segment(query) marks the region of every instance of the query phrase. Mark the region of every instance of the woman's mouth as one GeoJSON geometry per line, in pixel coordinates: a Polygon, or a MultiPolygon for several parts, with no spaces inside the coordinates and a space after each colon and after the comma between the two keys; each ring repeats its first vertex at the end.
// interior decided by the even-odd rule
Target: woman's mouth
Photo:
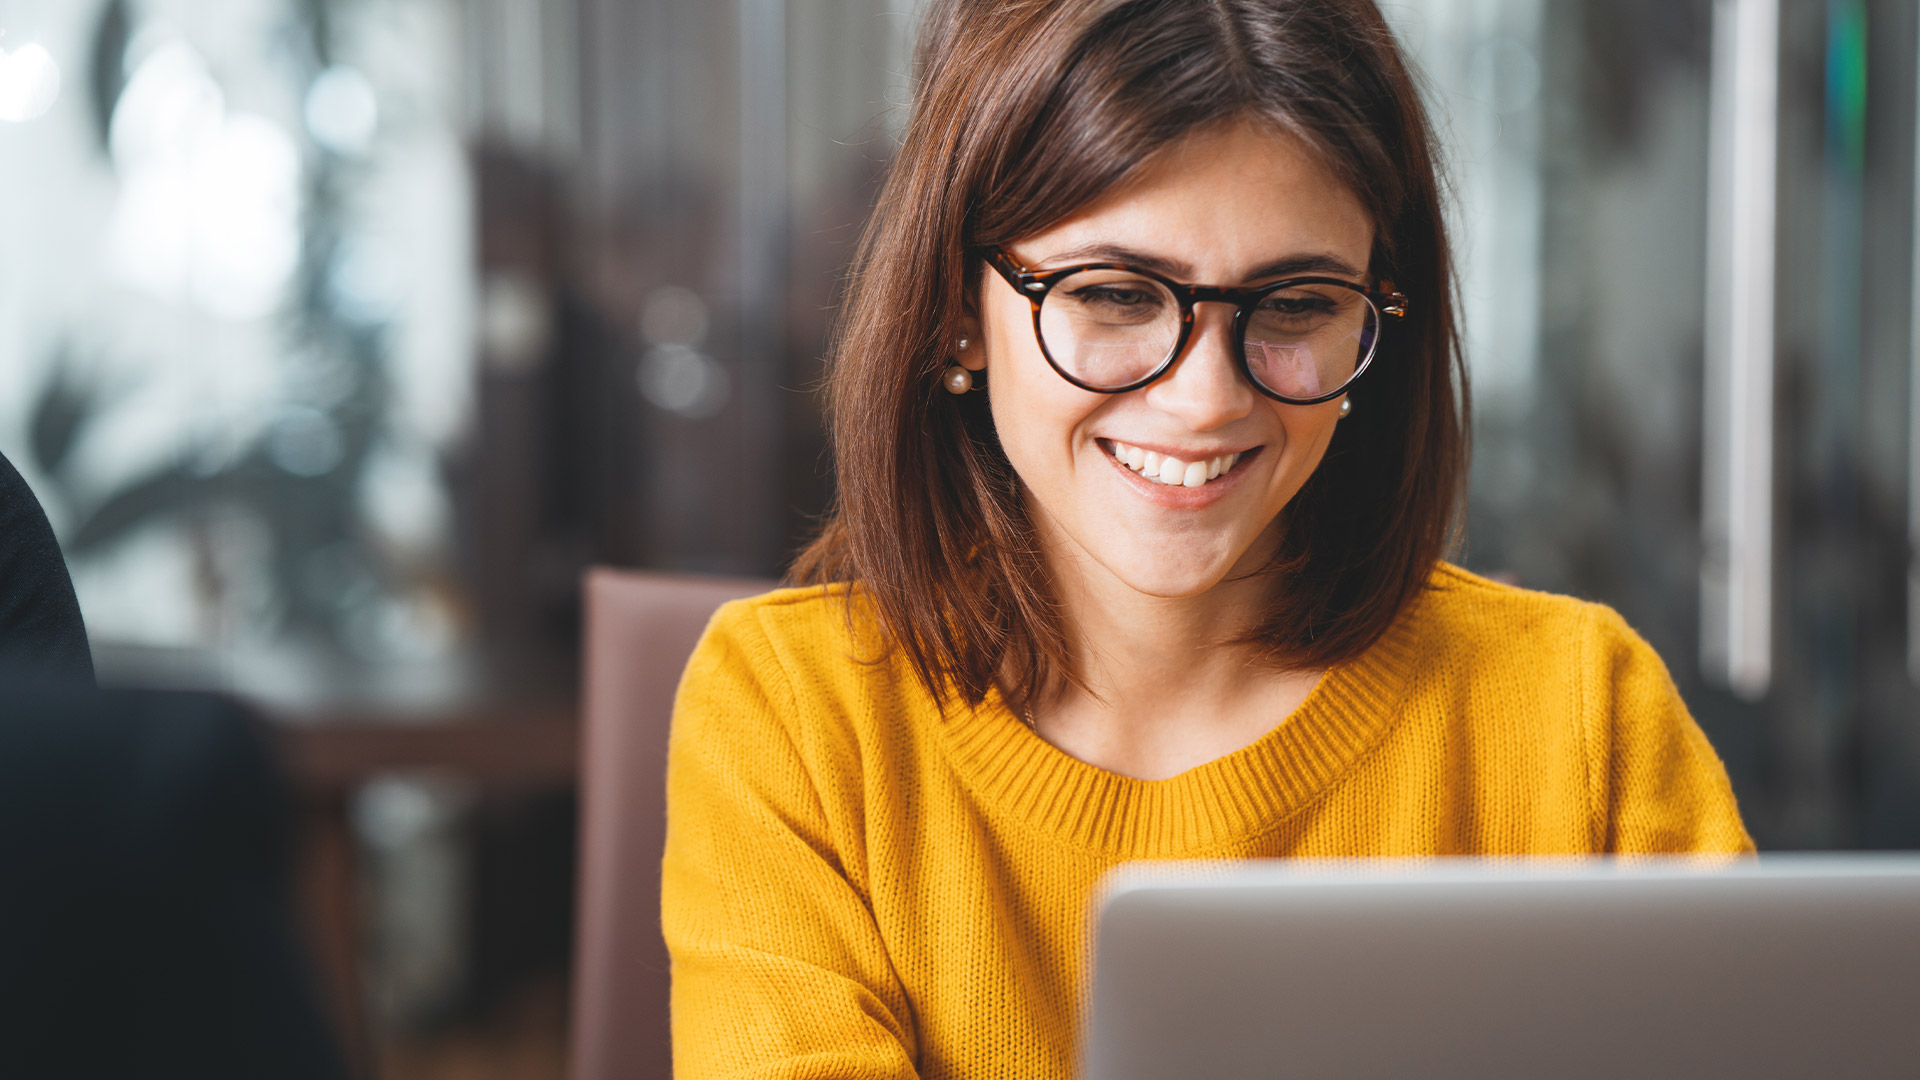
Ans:
{"type": "Polygon", "coordinates": [[[1145,479],[1167,486],[1197,488],[1229,472],[1246,455],[1243,451],[1190,461],[1123,443],[1113,439],[1103,439],[1105,448],[1113,459],[1145,479]]]}

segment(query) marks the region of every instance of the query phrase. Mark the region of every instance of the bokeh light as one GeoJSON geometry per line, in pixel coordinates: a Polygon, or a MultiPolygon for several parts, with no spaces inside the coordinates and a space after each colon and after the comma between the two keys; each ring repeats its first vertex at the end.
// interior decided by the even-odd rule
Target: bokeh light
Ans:
{"type": "Polygon", "coordinates": [[[320,146],[344,156],[360,156],[369,149],[378,127],[378,102],[372,83],[357,69],[343,65],[335,65],[325,70],[314,80],[305,99],[304,116],[309,133],[320,146]]]}
{"type": "Polygon", "coordinates": [[[123,184],[109,239],[115,269],[132,286],[168,300],[189,300],[213,314],[237,320],[263,317],[278,308],[299,259],[300,161],[298,146],[280,126],[260,116],[227,111],[223,94],[200,55],[189,44],[175,40],[159,45],[137,65],[112,116],[110,150],[123,184]]]}
{"type": "Polygon", "coordinates": [[[0,121],[15,123],[30,121],[46,113],[58,97],[61,85],[60,68],[46,49],[38,44],[29,43],[10,52],[0,47],[0,121]]]}

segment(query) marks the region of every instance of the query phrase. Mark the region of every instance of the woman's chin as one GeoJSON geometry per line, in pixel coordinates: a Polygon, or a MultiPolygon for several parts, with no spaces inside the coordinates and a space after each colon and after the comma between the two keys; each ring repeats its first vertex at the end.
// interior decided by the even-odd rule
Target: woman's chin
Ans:
{"type": "Polygon", "coordinates": [[[1133,591],[1148,597],[1171,600],[1194,598],[1205,594],[1217,586],[1229,576],[1233,563],[1225,558],[1217,560],[1198,561],[1177,566],[1107,565],[1108,569],[1119,582],[1133,591]]]}

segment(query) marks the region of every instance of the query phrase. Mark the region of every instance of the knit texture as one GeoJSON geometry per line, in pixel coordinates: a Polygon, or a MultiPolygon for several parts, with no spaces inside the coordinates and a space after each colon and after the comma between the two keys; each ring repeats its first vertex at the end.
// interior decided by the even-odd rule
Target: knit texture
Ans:
{"type": "Polygon", "coordinates": [[[783,590],[721,608],[692,658],[679,691],[670,746],[662,921],[672,957],[675,1075],[682,1078],[1064,1077],[1071,1074],[1091,940],[1090,895],[1103,872],[1130,859],[1702,852],[1751,851],[1725,772],[1653,651],[1610,608],[1505,586],[1442,565],[1426,590],[1361,659],[1329,671],[1305,701],[1251,746],[1165,781],[1131,780],[1073,759],[1039,738],[998,699],[942,710],[884,642],[860,591],[837,587],[783,590]]]}

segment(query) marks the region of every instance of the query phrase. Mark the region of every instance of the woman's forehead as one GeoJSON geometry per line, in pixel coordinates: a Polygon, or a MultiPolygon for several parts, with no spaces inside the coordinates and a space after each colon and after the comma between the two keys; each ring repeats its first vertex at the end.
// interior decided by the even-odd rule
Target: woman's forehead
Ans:
{"type": "Polygon", "coordinates": [[[1364,270],[1373,243],[1373,223],[1359,200],[1299,139],[1266,126],[1240,123],[1199,131],[1165,148],[1126,182],[1061,223],[1013,246],[1030,265],[1059,265],[1101,248],[1148,253],[1167,271],[1187,279],[1222,284],[1236,281],[1277,259],[1300,254],[1329,255],[1364,270]]]}

